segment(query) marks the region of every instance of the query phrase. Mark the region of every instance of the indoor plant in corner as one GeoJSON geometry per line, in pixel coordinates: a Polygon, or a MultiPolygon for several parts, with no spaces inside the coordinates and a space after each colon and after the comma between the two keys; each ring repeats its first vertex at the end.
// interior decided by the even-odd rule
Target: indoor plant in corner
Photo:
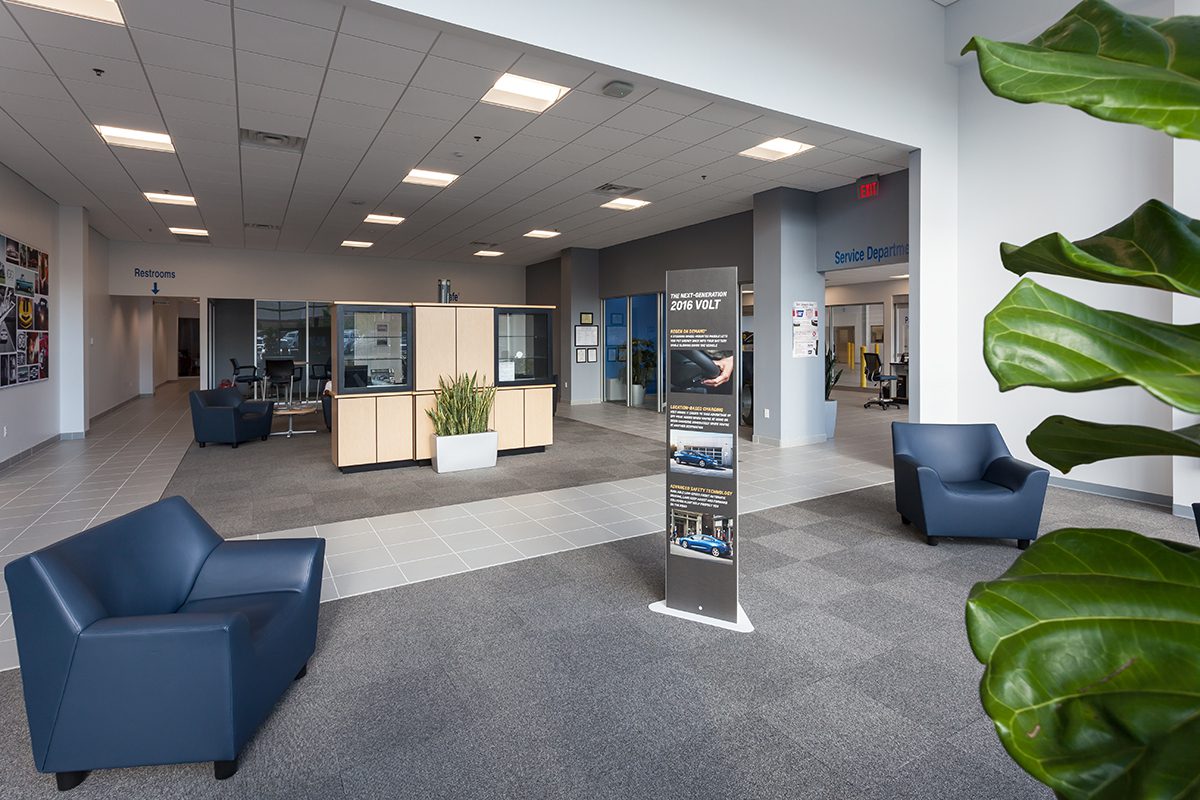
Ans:
{"type": "MultiPolygon", "coordinates": [[[[1066,528],[1038,539],[1001,578],[975,585],[967,602],[967,630],[973,651],[984,666],[981,698],[1006,750],[1029,774],[1053,789],[1059,799],[1200,798],[1200,548],[1122,530],[1066,528]]],[[[1200,17],[1151,18],[1128,15],[1101,0],[1086,0],[1027,46],[974,38],[965,49],[977,53],[982,77],[993,94],[1023,103],[1050,102],[1071,106],[1103,120],[1137,124],[1183,139],[1200,139],[1200,17]]],[[[984,358],[1003,391],[1030,385],[1076,392],[1134,384],[1175,409],[1200,414],[1200,325],[1173,325],[1092,307],[1023,278],[985,319],[984,358]]],[[[1035,272],[1200,296],[1200,223],[1153,199],[1107,230],[1075,243],[1054,232],[1022,246],[1001,245],[1001,262],[1018,276],[1035,272]]],[[[1065,472],[1081,464],[1128,456],[1200,456],[1200,425],[1169,432],[1145,426],[1104,424],[1055,415],[1042,422],[1026,440],[1033,454],[1065,472]]]]}
{"type": "Polygon", "coordinates": [[[825,430],[827,439],[833,439],[835,434],[837,415],[837,401],[831,399],[831,392],[843,373],[843,369],[838,367],[836,357],[832,349],[827,348],[825,359],[825,430]]]}
{"type": "Polygon", "coordinates": [[[646,388],[655,375],[656,365],[656,350],[652,341],[634,338],[631,343],[632,347],[630,362],[632,383],[631,388],[631,399],[633,407],[640,407],[644,404],[646,388]]]}
{"type": "Polygon", "coordinates": [[[495,397],[495,387],[480,386],[477,373],[460,375],[449,383],[444,376],[439,378],[439,388],[434,408],[425,410],[434,426],[434,441],[432,465],[436,472],[443,473],[495,466],[498,452],[498,433],[487,428],[495,397]]]}

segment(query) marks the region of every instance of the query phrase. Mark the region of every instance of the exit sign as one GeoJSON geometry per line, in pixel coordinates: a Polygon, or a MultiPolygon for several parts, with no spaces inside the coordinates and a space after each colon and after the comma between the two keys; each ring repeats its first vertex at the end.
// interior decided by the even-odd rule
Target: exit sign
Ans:
{"type": "Polygon", "coordinates": [[[879,175],[871,175],[859,179],[857,183],[857,195],[859,199],[868,199],[878,196],[879,190],[879,175]]]}

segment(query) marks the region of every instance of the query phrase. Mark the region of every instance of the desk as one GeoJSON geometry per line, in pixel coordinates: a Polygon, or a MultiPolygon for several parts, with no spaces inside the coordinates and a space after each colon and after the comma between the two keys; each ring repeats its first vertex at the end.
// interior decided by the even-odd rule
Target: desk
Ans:
{"type": "Polygon", "coordinates": [[[902,362],[890,362],[891,374],[896,375],[896,391],[894,399],[898,402],[907,403],[908,399],[907,384],[909,372],[909,362],[906,361],[902,362]]]}

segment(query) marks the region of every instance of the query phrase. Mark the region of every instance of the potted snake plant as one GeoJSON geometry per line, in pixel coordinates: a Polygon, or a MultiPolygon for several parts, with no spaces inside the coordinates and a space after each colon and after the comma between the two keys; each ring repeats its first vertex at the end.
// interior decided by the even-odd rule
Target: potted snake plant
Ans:
{"type": "Polygon", "coordinates": [[[835,434],[837,415],[837,401],[831,398],[831,392],[843,373],[843,369],[838,367],[836,357],[832,349],[827,349],[825,360],[825,430],[827,439],[833,439],[835,434]]]}
{"type": "Polygon", "coordinates": [[[489,429],[488,424],[495,397],[495,387],[481,386],[477,372],[469,375],[464,373],[448,382],[444,376],[439,378],[439,390],[434,408],[426,411],[434,426],[434,444],[432,456],[432,466],[437,473],[444,473],[495,466],[498,452],[498,436],[496,431],[489,429]]]}

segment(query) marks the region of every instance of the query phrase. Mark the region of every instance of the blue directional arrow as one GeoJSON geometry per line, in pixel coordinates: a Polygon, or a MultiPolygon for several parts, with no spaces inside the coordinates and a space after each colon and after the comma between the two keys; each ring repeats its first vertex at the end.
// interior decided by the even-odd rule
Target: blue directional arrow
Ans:
{"type": "Polygon", "coordinates": [[[151,292],[156,295],[159,293],[159,289],[156,280],[153,284],[151,292]]]}

